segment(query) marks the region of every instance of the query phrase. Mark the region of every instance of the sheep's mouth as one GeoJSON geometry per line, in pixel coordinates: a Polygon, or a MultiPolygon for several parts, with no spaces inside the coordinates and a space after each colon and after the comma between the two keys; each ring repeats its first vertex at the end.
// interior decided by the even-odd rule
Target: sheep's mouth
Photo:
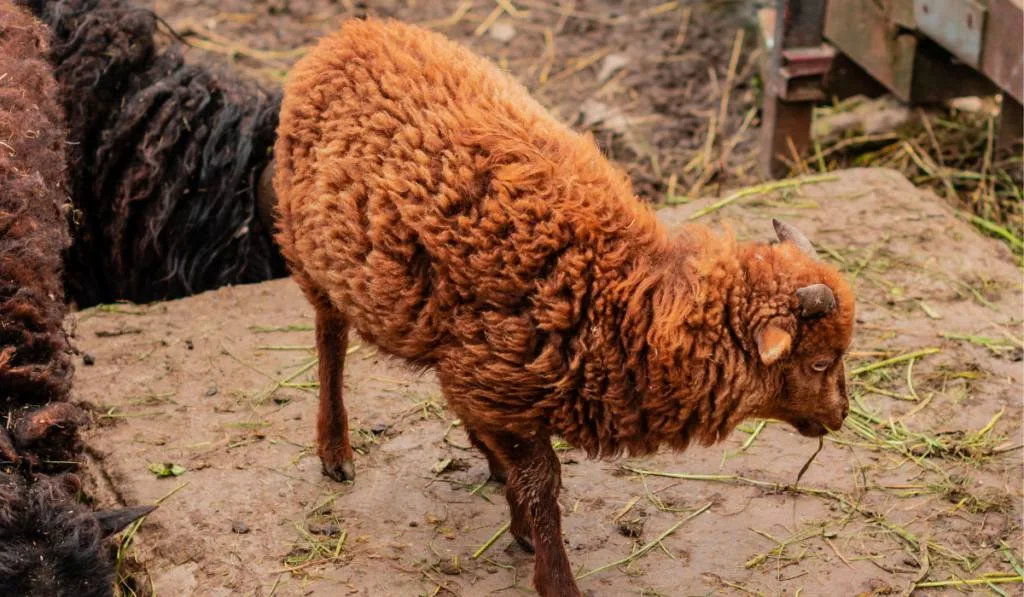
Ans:
{"type": "Polygon", "coordinates": [[[793,425],[800,434],[806,437],[811,437],[815,438],[820,437],[828,433],[828,428],[824,425],[818,422],[808,419],[801,419],[794,422],[793,425]]]}

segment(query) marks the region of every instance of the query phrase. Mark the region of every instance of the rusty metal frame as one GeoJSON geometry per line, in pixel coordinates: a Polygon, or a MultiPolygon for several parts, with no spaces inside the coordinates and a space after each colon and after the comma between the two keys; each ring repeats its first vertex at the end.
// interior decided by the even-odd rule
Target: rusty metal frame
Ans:
{"type": "Polygon", "coordinates": [[[1016,151],[1022,144],[1022,97],[1024,93],[1024,67],[1021,49],[1021,32],[1024,27],[1024,9],[1018,0],[798,0],[775,0],[773,7],[758,12],[758,33],[768,58],[761,63],[765,90],[762,114],[760,169],[767,178],[785,174],[793,160],[805,155],[810,143],[811,116],[814,104],[825,99],[826,92],[841,98],[860,90],[876,96],[883,86],[907,104],[931,103],[968,95],[989,95],[1002,91],[1004,98],[998,139],[1000,148],[1016,151]]]}
{"type": "Polygon", "coordinates": [[[979,67],[987,8],[974,0],[913,0],[913,9],[914,23],[917,29],[942,46],[964,63],[974,68],[979,67]]]}
{"type": "Polygon", "coordinates": [[[824,44],[822,36],[825,11],[825,0],[776,0],[774,11],[761,13],[759,17],[761,42],[770,51],[767,69],[762,73],[765,84],[765,95],[762,115],[760,169],[765,176],[772,177],[784,174],[788,168],[787,161],[804,154],[809,147],[811,118],[814,104],[824,99],[823,84],[835,54],[831,47],[824,44]]]}

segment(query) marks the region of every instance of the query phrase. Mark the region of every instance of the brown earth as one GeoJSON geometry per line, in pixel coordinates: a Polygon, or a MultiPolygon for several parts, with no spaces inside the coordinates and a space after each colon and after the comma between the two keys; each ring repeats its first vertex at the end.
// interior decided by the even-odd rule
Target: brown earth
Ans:
{"type": "MultiPolygon", "coordinates": [[[[226,63],[275,84],[283,80],[290,65],[325,33],[335,30],[343,20],[362,15],[399,18],[439,31],[490,58],[521,80],[542,103],[564,121],[593,133],[605,152],[628,171],[640,195],[654,202],[678,196],[696,197],[755,182],[761,84],[759,67],[763,53],[756,42],[755,13],[764,0],[136,0],[154,8],[192,48],[187,55],[193,61],[226,63]]],[[[1022,157],[990,154],[997,98],[969,98],[952,106],[901,107],[891,96],[873,102],[861,97],[827,101],[816,110],[815,151],[801,163],[790,164],[797,173],[865,166],[896,168],[912,180],[1020,237],[1023,224],[1022,157]]]]}
{"type": "MultiPolygon", "coordinates": [[[[742,238],[771,239],[770,216],[784,218],[802,228],[855,283],[858,299],[858,329],[848,365],[855,408],[843,431],[831,436],[795,491],[789,486],[816,445],[782,424],[770,423],[758,434],[753,422],[716,447],[619,462],[591,462],[575,449],[561,449],[565,488],[561,500],[568,553],[581,574],[618,561],[654,542],[642,556],[581,578],[581,588],[597,595],[839,595],[902,594],[915,582],[969,581],[975,584],[919,588],[914,594],[1020,593],[1020,583],[1005,582],[1021,561],[1022,465],[1021,455],[1022,275],[1005,246],[980,236],[940,201],[889,170],[850,170],[829,181],[740,199],[703,218],[716,226],[727,220],[742,238]],[[937,351],[884,366],[883,362],[929,348],[937,351]],[[668,478],[655,473],[711,475],[698,479],[668,478]]],[[[96,364],[78,368],[76,398],[94,407],[96,425],[87,433],[94,493],[103,505],[162,502],[134,537],[124,564],[140,594],[174,595],[476,595],[529,593],[532,559],[505,533],[478,560],[471,557],[508,520],[500,486],[486,483],[486,465],[444,406],[432,373],[417,374],[355,338],[346,368],[346,398],[360,447],[355,484],[337,484],[323,477],[312,447],[316,398],[311,309],[290,280],[229,288],[166,304],[102,306],[75,314],[76,343],[96,364]],[[150,465],[183,466],[180,476],[157,478],[150,465]]],[[[663,221],[676,225],[715,199],[660,210],[663,221]]]]}
{"type": "Polygon", "coordinates": [[[652,199],[674,194],[698,196],[698,189],[716,184],[734,185],[752,176],[755,162],[758,57],[753,30],[745,29],[753,22],[754,10],[751,0],[701,0],[694,2],[646,0],[577,0],[559,3],[534,0],[376,0],[364,2],[342,0],[145,0],[175,31],[193,46],[187,57],[200,62],[225,63],[277,85],[293,62],[323,35],[336,30],[342,21],[360,15],[397,18],[439,31],[491,59],[521,80],[536,98],[562,120],[594,133],[604,150],[628,170],[639,193],[652,199]],[[499,10],[500,4],[515,11],[499,10]]]}

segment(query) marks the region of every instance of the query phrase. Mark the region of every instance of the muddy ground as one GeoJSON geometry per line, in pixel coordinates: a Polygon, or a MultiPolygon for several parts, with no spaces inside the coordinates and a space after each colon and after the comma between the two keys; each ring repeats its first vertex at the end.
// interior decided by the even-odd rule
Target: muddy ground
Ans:
{"type": "Polygon", "coordinates": [[[750,180],[755,167],[758,49],[751,25],[756,12],[750,0],[720,0],[689,2],[646,0],[579,0],[561,3],[533,0],[376,0],[365,2],[345,0],[151,0],[141,3],[152,7],[173,29],[193,46],[188,58],[202,62],[228,64],[274,85],[280,84],[289,66],[312,44],[346,19],[359,15],[398,18],[439,31],[490,58],[517,77],[559,118],[594,133],[607,154],[628,170],[640,194],[657,200],[667,195],[698,195],[701,188],[750,180]]]}
{"type": "MultiPolygon", "coordinates": [[[[853,279],[858,297],[858,329],[847,364],[855,407],[843,430],[831,436],[795,491],[790,485],[816,445],[782,424],[747,424],[718,446],[619,462],[589,462],[577,451],[561,445],[565,489],[561,497],[566,543],[584,590],[596,595],[900,595],[916,585],[918,595],[1020,593],[1022,496],[1021,425],[1022,292],[1020,271],[1005,246],[979,235],[933,195],[918,191],[895,171],[852,169],[827,181],[741,198],[700,218],[713,225],[728,221],[742,238],[771,239],[771,215],[795,222],[853,279]]],[[[311,309],[290,279],[225,289],[178,301],[144,306],[120,305],[94,308],[74,315],[77,344],[95,364],[78,368],[76,397],[95,408],[95,425],[87,434],[95,494],[102,503],[162,503],[133,536],[122,563],[140,594],[181,595],[474,595],[529,593],[532,560],[504,533],[477,559],[472,558],[508,520],[500,486],[486,482],[487,468],[443,403],[432,373],[416,374],[355,338],[346,365],[346,397],[359,446],[355,484],[340,484],[324,479],[312,447],[316,397],[311,309]]],[[[673,226],[717,200],[712,198],[658,211],[673,226]]]]}

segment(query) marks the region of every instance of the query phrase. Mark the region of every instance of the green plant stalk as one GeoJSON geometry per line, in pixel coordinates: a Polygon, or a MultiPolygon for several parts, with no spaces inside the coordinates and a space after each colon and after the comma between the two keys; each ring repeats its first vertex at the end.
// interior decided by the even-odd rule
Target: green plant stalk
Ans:
{"type": "Polygon", "coordinates": [[[932,347],[920,350],[863,366],[853,369],[850,373],[851,376],[855,376],[875,370],[903,362],[909,360],[941,352],[941,349],[932,347]]]}
{"type": "Polygon", "coordinates": [[[765,193],[781,189],[798,187],[807,184],[837,181],[839,176],[831,175],[808,176],[800,179],[789,179],[746,188],[740,190],[715,203],[688,216],[686,220],[694,220],[714,212],[738,200],[748,196],[765,193]]]}
{"type": "Polygon", "coordinates": [[[667,529],[652,541],[646,544],[638,550],[627,557],[598,567],[594,569],[578,575],[575,579],[579,580],[586,577],[623,564],[627,564],[639,558],[658,545],[666,538],[674,532],[683,524],[701,514],[710,508],[713,504],[709,502],[699,509],[673,525],[667,529]]]}

